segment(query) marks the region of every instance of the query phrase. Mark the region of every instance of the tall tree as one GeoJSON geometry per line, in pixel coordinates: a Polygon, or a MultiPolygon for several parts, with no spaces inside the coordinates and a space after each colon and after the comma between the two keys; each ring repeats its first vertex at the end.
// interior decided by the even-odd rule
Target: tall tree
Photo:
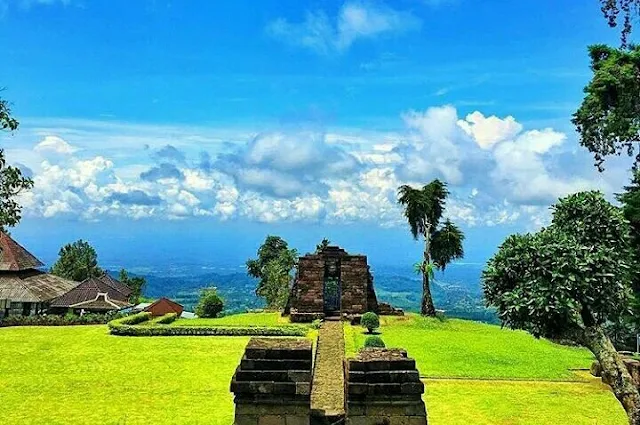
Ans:
{"type": "Polygon", "coordinates": [[[440,226],[441,221],[447,197],[449,193],[444,182],[437,179],[419,189],[406,185],[401,186],[398,191],[399,195],[398,201],[404,208],[404,214],[408,222],[411,233],[416,240],[421,236],[424,241],[423,261],[418,265],[423,279],[423,292],[421,306],[421,314],[429,316],[435,316],[436,312],[430,289],[430,281],[433,277],[434,269],[444,270],[450,262],[463,257],[464,253],[462,244],[464,239],[462,231],[448,219],[440,226]]]}
{"type": "MultiPolygon", "coordinates": [[[[640,56],[640,46],[634,46],[629,49],[618,49],[603,45],[595,45],[589,47],[593,77],[584,90],[586,95],[579,109],[574,113],[572,121],[580,137],[580,144],[588,149],[594,155],[596,167],[602,172],[605,157],[614,154],[619,155],[625,152],[630,156],[634,155],[635,145],[639,140],[640,124],[640,56]]],[[[640,161],[640,153],[635,158],[635,169],[640,161]]]]}
{"type": "Polygon", "coordinates": [[[60,249],[58,259],[51,269],[51,273],[58,276],[75,281],[82,281],[90,277],[98,277],[103,275],[104,271],[98,266],[97,259],[97,254],[94,248],[88,242],[81,240],[66,245],[60,249]]]}
{"type": "Polygon", "coordinates": [[[147,280],[143,277],[137,276],[133,277],[124,269],[124,268],[120,270],[119,277],[119,281],[126,285],[131,291],[132,289],[131,302],[138,303],[139,299],[143,292],[147,280]]]}
{"type": "Polygon", "coordinates": [[[482,275],[484,295],[487,303],[496,307],[503,324],[511,328],[527,330],[537,337],[559,338],[572,340],[587,347],[602,365],[604,379],[611,384],[614,393],[625,409],[632,425],[640,425],[640,395],[630,375],[605,330],[606,323],[615,322],[629,310],[630,290],[634,264],[629,226],[620,209],[608,203],[600,192],[581,192],[562,199],[554,206],[552,224],[535,234],[513,235],[508,237],[488,263],[482,275]]]}
{"type": "MultiPolygon", "coordinates": [[[[7,227],[12,227],[18,224],[21,219],[22,208],[15,199],[22,191],[31,189],[33,186],[33,180],[23,175],[20,169],[16,167],[8,166],[4,153],[4,149],[0,148],[0,230],[7,231],[7,227]]],[[[8,102],[0,98],[0,131],[5,132],[11,132],[17,130],[19,124],[17,120],[12,117],[10,106],[8,102]]]]}
{"type": "Polygon", "coordinates": [[[269,235],[265,240],[258,250],[256,259],[249,259],[246,264],[249,275],[259,280],[256,290],[256,294],[261,297],[265,298],[268,308],[277,308],[284,307],[286,300],[286,296],[283,303],[279,294],[288,293],[290,278],[290,274],[296,263],[297,253],[296,249],[289,249],[287,242],[280,237],[269,235]]]}

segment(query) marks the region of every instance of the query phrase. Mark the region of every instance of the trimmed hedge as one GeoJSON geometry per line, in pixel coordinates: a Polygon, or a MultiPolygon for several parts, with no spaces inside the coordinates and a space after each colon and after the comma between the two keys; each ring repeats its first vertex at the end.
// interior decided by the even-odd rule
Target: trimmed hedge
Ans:
{"type": "Polygon", "coordinates": [[[200,327],[190,326],[135,326],[123,324],[113,324],[112,321],[109,325],[111,334],[123,336],[299,336],[301,337],[307,335],[308,329],[303,327],[295,326],[266,327],[262,326],[239,327],[225,326],[204,326],[200,327]]]}
{"type": "Polygon", "coordinates": [[[87,325],[106,324],[118,318],[123,317],[122,313],[112,314],[95,314],[89,313],[82,316],[48,314],[50,315],[20,316],[10,316],[0,320],[0,327],[25,326],[60,326],[87,325]]]}
{"type": "Polygon", "coordinates": [[[150,312],[142,312],[132,315],[126,316],[122,318],[110,321],[108,325],[110,329],[121,326],[127,326],[139,324],[150,320],[152,316],[150,312]]]}
{"type": "Polygon", "coordinates": [[[157,319],[154,323],[161,324],[169,324],[174,322],[178,317],[177,313],[169,313],[157,319]]]}

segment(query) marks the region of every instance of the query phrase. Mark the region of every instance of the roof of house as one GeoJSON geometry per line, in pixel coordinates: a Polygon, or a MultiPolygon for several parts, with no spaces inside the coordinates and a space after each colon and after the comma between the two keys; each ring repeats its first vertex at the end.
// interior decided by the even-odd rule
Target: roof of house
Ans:
{"type": "Polygon", "coordinates": [[[4,232],[0,231],[0,271],[18,271],[38,268],[44,266],[44,264],[4,232]]]}
{"type": "Polygon", "coordinates": [[[145,308],[144,307],[144,311],[151,311],[157,305],[163,303],[168,304],[171,308],[173,310],[177,313],[179,313],[183,311],[183,306],[180,304],[167,298],[164,298],[164,297],[157,300],[145,308]]]}
{"type": "Polygon", "coordinates": [[[43,302],[51,300],[67,292],[77,286],[77,282],[65,279],[57,276],[33,269],[28,270],[16,271],[0,271],[0,299],[8,299],[14,302],[43,302]]]}
{"type": "Polygon", "coordinates": [[[95,298],[77,303],[69,306],[69,307],[73,308],[93,310],[119,310],[132,305],[126,301],[111,299],[107,293],[97,293],[95,298]]]}
{"type": "Polygon", "coordinates": [[[108,294],[109,300],[123,302],[129,305],[128,300],[132,292],[130,288],[118,281],[114,279],[105,273],[102,277],[93,277],[86,279],[71,290],[63,294],[51,302],[51,307],[72,307],[79,303],[87,302],[95,299],[97,295],[103,293],[108,294]]]}

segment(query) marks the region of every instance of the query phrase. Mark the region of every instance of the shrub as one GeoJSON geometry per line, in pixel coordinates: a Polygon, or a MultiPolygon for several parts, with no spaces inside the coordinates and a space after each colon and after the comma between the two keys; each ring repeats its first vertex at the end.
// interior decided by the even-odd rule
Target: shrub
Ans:
{"type": "Polygon", "coordinates": [[[0,320],[0,327],[21,326],[59,326],[86,325],[105,324],[112,320],[124,317],[122,313],[95,314],[89,313],[82,316],[70,314],[63,315],[57,315],[51,314],[47,315],[25,316],[10,316],[0,320]]]}
{"type": "Polygon", "coordinates": [[[199,317],[206,318],[216,318],[223,309],[223,301],[217,293],[217,290],[214,288],[207,288],[202,291],[200,298],[199,303],[196,308],[196,313],[199,317]]]}
{"type": "Polygon", "coordinates": [[[129,326],[134,325],[145,322],[151,319],[152,316],[150,312],[141,312],[136,314],[123,317],[119,319],[113,320],[108,323],[109,328],[112,329],[119,326],[129,326]]]}
{"type": "Polygon", "coordinates": [[[169,324],[173,322],[178,318],[177,313],[169,313],[167,314],[162,316],[155,321],[155,323],[160,324],[169,324]]]}
{"type": "Polygon", "coordinates": [[[361,325],[366,328],[367,328],[369,334],[370,333],[371,333],[376,329],[380,327],[380,324],[378,315],[373,312],[368,312],[364,314],[363,315],[361,319],[361,325]]]}
{"type": "Polygon", "coordinates": [[[317,320],[313,320],[311,324],[311,328],[316,330],[320,329],[321,324],[321,320],[319,319],[315,319],[317,320]]]}
{"type": "Polygon", "coordinates": [[[375,336],[368,336],[365,341],[364,344],[364,348],[386,348],[385,344],[382,339],[378,336],[373,335],[375,336]]]}
{"type": "Polygon", "coordinates": [[[110,334],[124,336],[230,336],[295,336],[302,337],[306,335],[307,331],[306,327],[296,326],[284,326],[274,327],[252,326],[243,327],[223,326],[138,326],[126,325],[110,322],[110,334]]]}

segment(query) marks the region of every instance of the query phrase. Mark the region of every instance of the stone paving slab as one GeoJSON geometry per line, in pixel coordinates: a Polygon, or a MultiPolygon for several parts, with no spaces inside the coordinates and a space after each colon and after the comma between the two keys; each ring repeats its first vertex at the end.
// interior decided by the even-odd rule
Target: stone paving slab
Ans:
{"type": "Polygon", "coordinates": [[[343,363],[345,356],[343,326],[341,321],[324,321],[320,327],[318,339],[311,397],[311,415],[318,417],[345,417],[345,395],[343,363]]]}

